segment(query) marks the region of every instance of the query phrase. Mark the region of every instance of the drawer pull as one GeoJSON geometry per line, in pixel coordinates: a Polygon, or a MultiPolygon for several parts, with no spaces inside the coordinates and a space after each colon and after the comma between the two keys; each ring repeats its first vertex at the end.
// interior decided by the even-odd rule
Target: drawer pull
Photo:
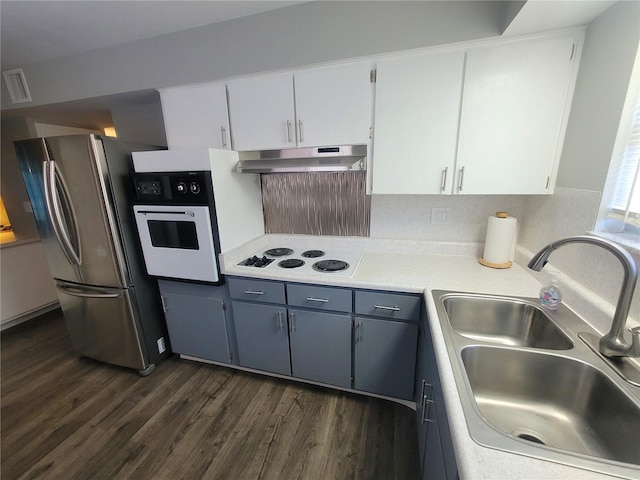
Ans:
{"type": "Polygon", "coordinates": [[[397,312],[401,310],[398,306],[392,306],[394,307],[381,305],[376,305],[375,304],[374,309],[377,309],[391,311],[397,312]]]}
{"type": "Polygon", "coordinates": [[[311,302],[328,303],[330,302],[330,300],[325,298],[319,298],[311,297],[307,297],[306,300],[311,302]]]}
{"type": "Polygon", "coordinates": [[[244,290],[245,295],[246,294],[255,295],[264,295],[264,291],[250,290],[244,290]]]}
{"type": "Polygon", "coordinates": [[[430,411],[430,408],[428,410],[427,406],[428,404],[429,408],[434,402],[432,400],[428,399],[427,395],[423,395],[423,402],[422,400],[423,405],[421,418],[421,422],[422,424],[427,423],[433,423],[433,420],[428,418],[428,413],[426,412],[430,411]]]}

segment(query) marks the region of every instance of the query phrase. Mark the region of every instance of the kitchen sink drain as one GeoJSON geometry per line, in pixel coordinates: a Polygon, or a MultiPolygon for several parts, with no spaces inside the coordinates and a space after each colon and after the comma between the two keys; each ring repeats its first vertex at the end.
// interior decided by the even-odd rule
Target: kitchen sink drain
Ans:
{"type": "Polygon", "coordinates": [[[549,446],[549,444],[544,438],[541,434],[530,429],[524,428],[520,428],[512,431],[511,434],[516,437],[520,439],[539,444],[549,446]]]}

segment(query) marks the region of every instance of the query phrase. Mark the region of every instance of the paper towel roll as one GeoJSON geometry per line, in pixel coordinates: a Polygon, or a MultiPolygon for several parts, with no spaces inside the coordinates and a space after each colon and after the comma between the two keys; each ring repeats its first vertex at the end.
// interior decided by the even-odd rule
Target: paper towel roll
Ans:
{"type": "Polygon", "coordinates": [[[512,264],[515,255],[515,251],[517,232],[517,219],[514,217],[509,217],[506,212],[497,212],[496,215],[488,218],[487,231],[483,257],[479,260],[481,264],[494,268],[509,268],[512,264]]]}

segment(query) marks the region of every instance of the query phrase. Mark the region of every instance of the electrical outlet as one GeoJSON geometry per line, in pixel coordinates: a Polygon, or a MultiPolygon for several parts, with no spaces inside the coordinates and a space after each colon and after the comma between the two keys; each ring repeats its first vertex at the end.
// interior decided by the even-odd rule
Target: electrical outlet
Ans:
{"type": "Polygon", "coordinates": [[[24,201],[22,202],[24,211],[28,213],[33,212],[32,206],[30,202],[26,201],[24,201]]]}
{"type": "Polygon", "coordinates": [[[445,225],[450,224],[451,220],[451,209],[448,207],[433,207],[431,210],[431,224],[436,225],[445,225]]]}
{"type": "Polygon", "coordinates": [[[163,337],[159,337],[157,341],[158,352],[161,354],[165,351],[166,348],[164,339],[163,337]]]}

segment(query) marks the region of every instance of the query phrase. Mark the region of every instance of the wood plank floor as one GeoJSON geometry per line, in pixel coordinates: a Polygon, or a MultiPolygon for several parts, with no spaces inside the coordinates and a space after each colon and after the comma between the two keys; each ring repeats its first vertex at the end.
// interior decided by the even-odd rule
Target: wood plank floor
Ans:
{"type": "Polygon", "coordinates": [[[72,352],[63,320],[59,312],[54,312],[3,333],[1,343],[1,455],[0,474],[2,479],[223,479],[227,480],[274,479],[417,479],[419,475],[415,413],[408,408],[391,402],[179,359],[175,356],[161,363],[149,377],[141,378],[134,372],[79,358],[72,352]]]}

